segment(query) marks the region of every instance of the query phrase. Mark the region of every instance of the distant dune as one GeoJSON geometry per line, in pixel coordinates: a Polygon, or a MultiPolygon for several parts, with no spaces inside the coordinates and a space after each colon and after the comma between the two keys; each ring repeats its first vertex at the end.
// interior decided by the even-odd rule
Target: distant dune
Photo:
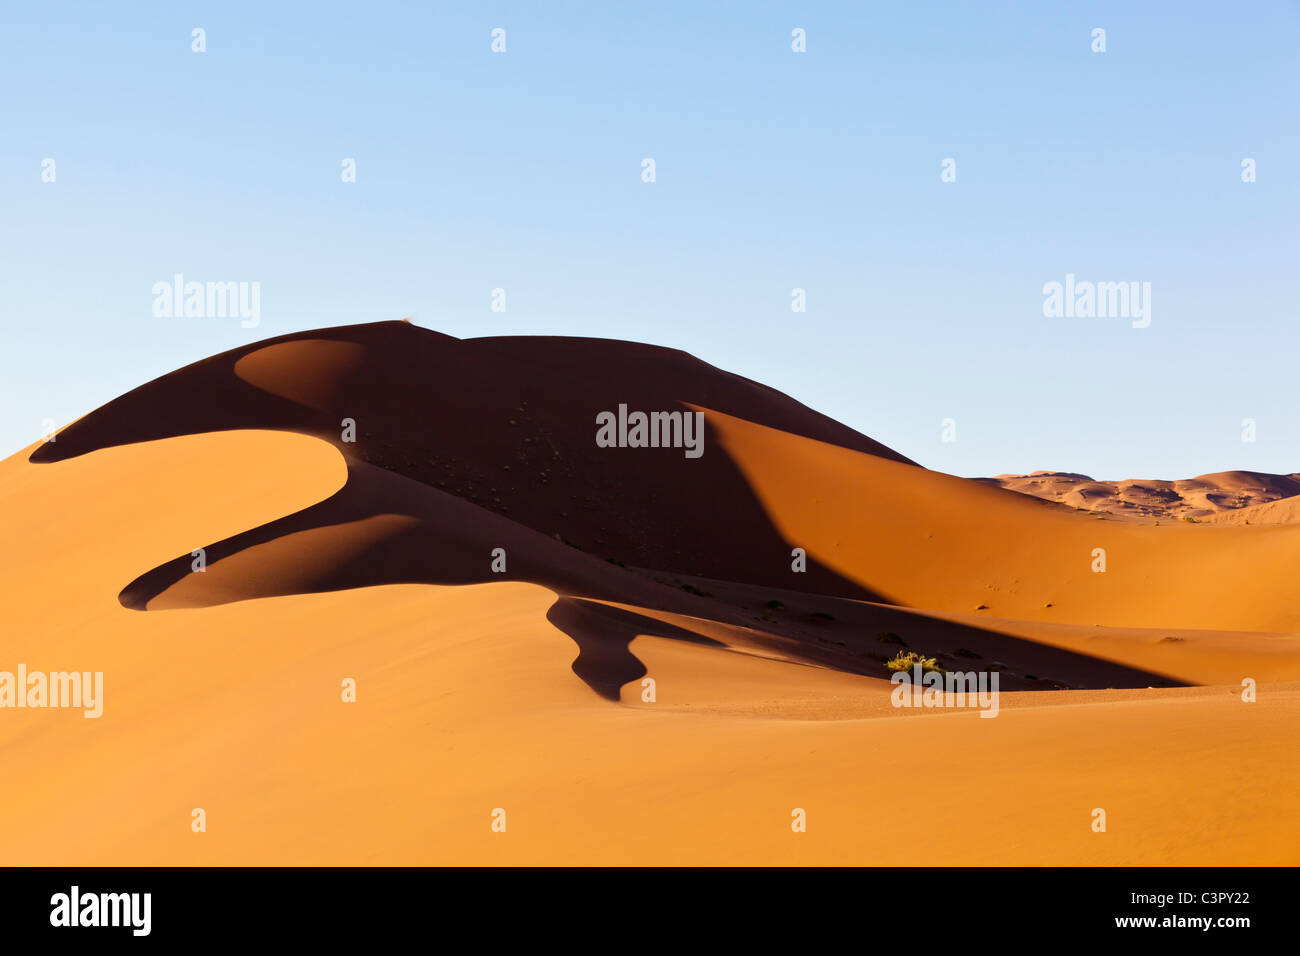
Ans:
{"type": "Polygon", "coordinates": [[[1204,864],[1300,862],[1300,826],[1289,806],[1300,768],[1276,757],[1300,717],[1300,526],[1207,526],[1215,516],[1286,513],[1300,477],[1231,472],[1180,482],[1102,482],[1054,472],[969,481],[932,471],[776,391],[669,349],[612,340],[529,337],[460,340],[398,321],[285,335],[203,360],[139,387],[0,464],[0,567],[10,596],[1,610],[0,666],[104,671],[104,717],[38,710],[0,711],[0,745],[21,781],[0,790],[0,864],[408,863],[949,863],[1204,864]],[[998,717],[892,707],[887,659],[911,649],[951,670],[997,671],[1004,692],[998,717]],[[596,416],[620,408],[704,414],[704,455],[692,460],[678,448],[599,447],[596,416]],[[923,821],[903,844],[886,821],[923,821]],[[1096,806],[1114,822],[1102,835],[1089,826],[1096,806]],[[192,808],[206,809],[208,832],[190,831],[192,808]],[[808,812],[807,833],[790,830],[795,807],[808,812]],[[356,680],[357,703],[340,702],[343,680],[356,680]],[[1259,685],[1257,702],[1241,701],[1244,677],[1259,685]],[[490,829],[494,808],[509,815],[505,834],[490,829]]]}
{"type": "Polygon", "coordinates": [[[1136,479],[1117,481],[1098,481],[1079,473],[1037,471],[1027,475],[1005,474],[978,480],[1007,489],[1084,510],[1141,518],[1162,518],[1212,521],[1218,523],[1245,523],[1254,517],[1254,523],[1285,523],[1291,521],[1292,508],[1259,508],[1276,501],[1300,495],[1300,474],[1281,475],[1244,471],[1231,471],[1202,475],[1191,479],[1171,481],[1136,479]]]}

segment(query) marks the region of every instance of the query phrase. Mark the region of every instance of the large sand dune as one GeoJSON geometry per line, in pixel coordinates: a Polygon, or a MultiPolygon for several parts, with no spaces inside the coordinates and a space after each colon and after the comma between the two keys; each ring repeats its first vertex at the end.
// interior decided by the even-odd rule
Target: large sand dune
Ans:
{"type": "Polygon", "coordinates": [[[401,322],[291,335],[206,359],[132,391],[0,465],[1,668],[104,671],[104,716],[54,710],[0,710],[0,738],[10,783],[0,793],[0,863],[196,863],[1297,863],[1300,827],[1291,806],[1300,700],[1300,527],[1153,522],[1101,516],[928,470],[778,393],[674,351],[616,341],[546,338],[457,340],[401,322]],[[891,707],[886,658],[911,648],[952,669],[997,669],[1004,693],[998,717],[891,707]],[[705,454],[692,460],[673,448],[598,448],[596,413],[618,407],[704,412],[705,454]],[[191,832],[193,808],[207,811],[207,833],[191,832]],[[807,810],[807,833],[791,832],[793,809],[807,810]],[[1243,678],[1259,683],[1256,703],[1240,699],[1243,678]],[[807,571],[792,571],[792,549],[807,550],[807,571]],[[1106,809],[1107,832],[1092,832],[1093,809],[1106,809]],[[356,680],[357,703],[339,699],[346,678],[356,680]],[[506,810],[507,832],[492,832],[493,809],[506,810]],[[344,418],[356,422],[356,442],[341,440],[344,418]]]}

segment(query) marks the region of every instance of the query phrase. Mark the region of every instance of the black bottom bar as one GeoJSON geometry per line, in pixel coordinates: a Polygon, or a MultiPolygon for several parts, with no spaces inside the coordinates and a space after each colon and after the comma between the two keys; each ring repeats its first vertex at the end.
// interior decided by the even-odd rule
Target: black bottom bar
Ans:
{"type": "Polygon", "coordinates": [[[0,920],[7,941],[26,939],[124,943],[240,942],[283,937],[300,942],[381,941],[434,932],[447,945],[457,945],[448,933],[463,928],[487,942],[512,931],[585,944],[638,938],[663,949],[700,937],[701,927],[733,937],[766,939],[773,933],[804,935],[810,943],[835,927],[877,942],[895,933],[914,941],[1017,937],[1047,940],[1104,937],[1148,941],[1200,937],[1230,945],[1260,930],[1282,931],[1291,917],[1293,870],[1281,869],[701,869],[270,869],[88,869],[37,868],[0,870],[0,920]]]}

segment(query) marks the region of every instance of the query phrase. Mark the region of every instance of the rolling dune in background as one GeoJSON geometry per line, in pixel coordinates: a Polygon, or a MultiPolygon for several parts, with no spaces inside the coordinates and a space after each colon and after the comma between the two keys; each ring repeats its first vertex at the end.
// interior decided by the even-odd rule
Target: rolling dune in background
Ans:
{"type": "MultiPolygon", "coordinates": [[[[1300,862],[1300,823],[1291,809],[1300,700],[1300,525],[1251,521],[1222,527],[1098,514],[929,470],[781,394],[672,350],[609,340],[526,337],[459,340],[395,321],[290,335],[208,358],[135,389],[0,465],[1,668],[104,671],[104,717],[89,721],[76,711],[9,710],[0,715],[0,744],[9,784],[0,791],[0,864],[454,863],[1224,864],[1300,862]],[[959,669],[1001,671],[1001,713],[893,709],[885,660],[907,648],[959,669]],[[596,414],[618,408],[704,412],[705,455],[688,460],[679,449],[609,449],[594,444],[596,414]],[[808,833],[791,833],[791,809],[807,810],[808,833]],[[207,810],[207,833],[189,831],[193,807],[207,810]],[[357,680],[357,703],[340,703],[342,679],[357,680]],[[1259,681],[1258,702],[1241,701],[1242,678],[1259,681]],[[807,549],[807,572],[791,571],[791,549],[807,549]],[[505,808],[508,832],[492,833],[490,813],[505,808]],[[1095,807],[1107,810],[1107,833],[1089,829],[1095,807]],[[642,678],[654,678],[658,700],[642,701],[642,678]],[[495,548],[506,551],[506,573],[491,570],[495,548]],[[355,422],[356,443],[340,440],[345,418],[355,422]],[[190,571],[200,547],[208,568],[190,571]]],[[[1278,496],[1221,515],[1285,510],[1289,477],[1228,473],[1242,497],[1257,485],[1278,496]]]]}
{"type": "Polygon", "coordinates": [[[1287,523],[1294,520],[1295,500],[1300,493],[1300,474],[1281,475],[1244,471],[1233,471],[1202,475],[1196,478],[1176,481],[1133,479],[1121,481],[1097,481],[1078,473],[1038,471],[1028,475],[1000,475],[979,481],[1083,510],[1137,518],[1206,521],[1218,523],[1287,523]],[[1286,507],[1265,507],[1282,501],[1291,501],[1286,507]]]}

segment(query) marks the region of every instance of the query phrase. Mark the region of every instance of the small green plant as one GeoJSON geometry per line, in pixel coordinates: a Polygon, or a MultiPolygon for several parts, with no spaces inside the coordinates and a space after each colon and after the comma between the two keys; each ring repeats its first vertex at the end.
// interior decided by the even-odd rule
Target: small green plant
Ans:
{"type": "Polygon", "coordinates": [[[893,658],[885,662],[885,666],[892,671],[911,671],[916,665],[920,665],[923,674],[934,672],[941,674],[945,673],[944,669],[936,663],[936,658],[932,657],[927,658],[914,651],[899,651],[893,658]]]}

